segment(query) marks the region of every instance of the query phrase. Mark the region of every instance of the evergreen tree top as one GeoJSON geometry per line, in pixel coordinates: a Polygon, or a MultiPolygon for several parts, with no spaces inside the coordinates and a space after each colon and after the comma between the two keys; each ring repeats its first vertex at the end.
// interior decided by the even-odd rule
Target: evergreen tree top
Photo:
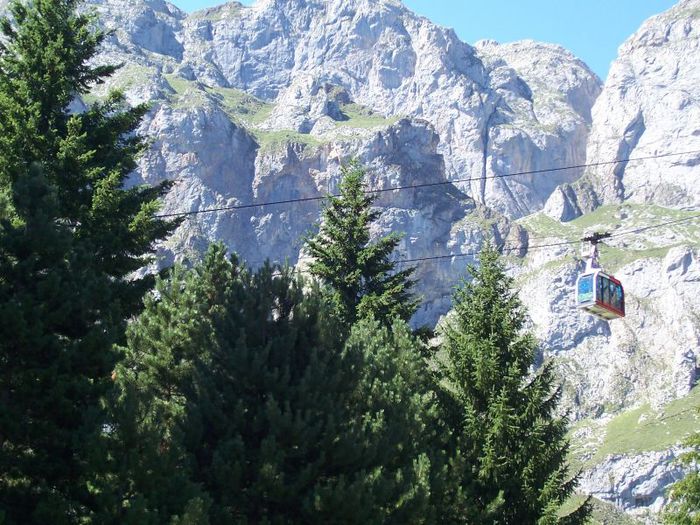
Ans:
{"type": "Polygon", "coordinates": [[[398,234],[391,234],[371,241],[370,227],[381,215],[380,211],[371,207],[376,197],[367,193],[364,186],[366,170],[355,160],[342,168],[342,176],[339,195],[329,197],[322,213],[322,220],[318,233],[306,238],[306,249],[313,258],[309,268],[311,272],[334,291],[336,303],[350,324],[357,318],[375,317],[389,326],[395,316],[408,321],[418,307],[418,301],[411,292],[414,282],[411,278],[415,268],[398,269],[392,257],[401,239],[398,234]]]}
{"type": "Polygon", "coordinates": [[[146,443],[151,447],[139,457],[126,448],[122,454],[141,467],[135,490],[130,492],[131,501],[144,501],[146,507],[163,508],[165,513],[187,513],[186,502],[197,503],[196,487],[201,487],[211,504],[208,512],[212,525],[235,523],[309,523],[388,524],[421,523],[428,491],[425,473],[429,465],[422,449],[423,404],[427,395],[421,384],[421,358],[407,325],[398,322],[390,332],[374,320],[364,320],[353,327],[346,341],[327,296],[288,269],[268,265],[251,272],[234,259],[228,259],[222,246],[213,245],[202,263],[190,270],[179,268],[158,284],[159,295],[148,300],[145,311],[130,325],[124,363],[118,369],[119,385],[123,392],[126,424],[118,428],[127,443],[146,443]],[[175,461],[173,472],[188,475],[189,481],[175,488],[162,467],[175,461]],[[183,496],[171,498],[171,489],[183,496]]]}
{"type": "Polygon", "coordinates": [[[526,524],[583,523],[589,512],[587,503],[560,521],[557,513],[563,503],[573,492],[576,480],[569,479],[567,459],[568,443],[566,438],[567,420],[554,415],[562,391],[556,385],[551,363],[547,362],[537,371],[533,372],[538,344],[534,337],[525,330],[526,312],[494,246],[488,243],[482,250],[478,266],[469,266],[472,281],[464,281],[454,295],[454,314],[443,328],[445,356],[439,367],[439,383],[445,387],[441,397],[444,418],[455,437],[452,445],[459,460],[452,464],[454,478],[461,480],[462,493],[448,505],[457,513],[467,513],[475,523],[513,523],[526,524]]]}

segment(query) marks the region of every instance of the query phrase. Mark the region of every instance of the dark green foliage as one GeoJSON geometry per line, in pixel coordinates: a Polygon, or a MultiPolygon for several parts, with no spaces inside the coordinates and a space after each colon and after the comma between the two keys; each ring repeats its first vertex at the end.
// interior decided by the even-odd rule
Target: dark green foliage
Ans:
{"type": "MultiPolygon", "coordinates": [[[[90,17],[75,14],[77,0],[37,0],[26,6],[16,0],[9,4],[11,19],[4,19],[0,25],[6,39],[0,47],[0,149],[0,182],[6,195],[32,162],[41,162],[46,178],[56,191],[56,218],[71,228],[75,237],[86,250],[92,253],[96,270],[114,278],[113,286],[118,289],[115,298],[127,315],[139,308],[143,292],[153,284],[151,277],[127,281],[122,278],[147,263],[154,240],[165,237],[174,226],[153,217],[158,207],[157,199],[167,188],[167,182],[157,187],[136,186],[126,190],[123,183],[136,166],[135,158],[144,148],[143,139],[134,132],[146,111],[146,105],[128,109],[121,94],[115,92],[103,103],[95,104],[80,114],[70,114],[69,107],[75,96],[87,92],[90,86],[101,82],[116,70],[114,66],[89,66],[88,62],[96,56],[104,35],[91,29],[93,21],[90,17]]],[[[13,212],[10,202],[6,213],[13,212]]]]}
{"type": "Polygon", "coordinates": [[[374,317],[389,326],[395,317],[408,321],[417,308],[418,302],[411,293],[413,268],[397,271],[391,257],[400,240],[398,235],[389,235],[370,243],[370,225],[379,218],[380,212],[371,208],[376,197],[364,194],[363,181],[366,171],[354,160],[342,169],[343,176],[338,197],[329,197],[323,212],[320,230],[316,236],[307,239],[306,246],[309,253],[314,259],[310,266],[311,273],[330,286],[334,293],[335,301],[347,323],[351,324],[355,319],[374,317]]]}
{"type": "Polygon", "coordinates": [[[90,254],[75,248],[71,230],[55,221],[56,195],[36,164],[14,186],[14,205],[17,218],[13,224],[4,219],[0,224],[0,507],[6,511],[6,523],[17,524],[44,523],[73,523],[76,516],[88,513],[87,506],[91,500],[87,485],[91,477],[84,467],[88,459],[85,448],[93,439],[102,422],[97,401],[109,387],[109,374],[115,358],[109,349],[114,337],[100,317],[109,318],[109,292],[105,278],[95,274],[90,267],[90,254]],[[98,312],[91,306],[96,302],[106,308],[98,312]]]}
{"type": "MultiPolygon", "coordinates": [[[[474,281],[463,284],[455,293],[455,315],[446,325],[444,332],[444,361],[440,369],[441,399],[444,421],[452,438],[445,444],[451,455],[443,464],[442,477],[436,481],[438,508],[444,509],[440,521],[446,523],[484,523],[541,524],[558,523],[557,511],[575,488],[575,480],[568,479],[566,428],[566,419],[553,416],[561,393],[555,386],[551,364],[545,363],[537,373],[530,373],[535,360],[537,345],[533,337],[524,331],[525,311],[512,287],[512,280],[507,277],[494,248],[489,246],[481,252],[479,268],[469,268],[474,281]]],[[[589,511],[586,505],[566,518],[566,523],[582,523],[589,511]]]]}
{"type": "MultiPolygon", "coordinates": [[[[173,487],[186,485],[165,479],[167,472],[138,482],[140,491],[133,495],[164,516],[182,512],[184,502],[196,495],[190,488],[200,486],[212,503],[209,512],[212,525],[236,523],[420,523],[426,503],[428,462],[420,452],[423,429],[421,413],[431,397],[419,387],[421,360],[410,332],[403,323],[390,332],[369,320],[355,327],[346,345],[324,295],[313,289],[309,290],[286,269],[266,266],[254,273],[225,258],[223,247],[213,246],[202,265],[190,272],[176,271],[169,281],[159,283],[157,296],[148,299],[145,311],[129,329],[127,359],[118,369],[123,402],[138,397],[131,413],[146,436],[155,435],[160,440],[152,454],[175,468],[166,469],[189,477],[188,493],[181,497],[173,487]]],[[[122,428],[116,429],[115,438],[124,441],[122,428]]],[[[148,470],[135,465],[136,472],[148,470]]],[[[139,452],[134,457],[149,457],[139,452]]]]}
{"type": "Polygon", "coordinates": [[[172,228],[154,217],[157,197],[166,187],[125,189],[123,184],[144,144],[133,133],[146,108],[125,109],[120,95],[77,116],[67,111],[72,98],[114,71],[114,67],[86,65],[94,57],[103,36],[90,30],[91,19],[76,15],[74,0],[38,0],[28,3],[12,2],[9,7],[11,18],[0,21],[0,183],[0,506],[5,524],[89,523],[102,496],[95,488],[106,485],[104,435],[106,415],[102,404],[112,385],[110,375],[117,358],[112,345],[122,339],[126,318],[137,309],[149,279],[129,281],[124,278],[144,263],[154,241],[172,228]]]}
{"type": "Polygon", "coordinates": [[[697,466],[700,462],[700,433],[696,433],[686,440],[684,445],[692,449],[681,456],[680,461],[691,469],[685,477],[671,486],[669,492],[669,501],[663,513],[663,522],[672,525],[700,525],[700,473],[697,466]]]}

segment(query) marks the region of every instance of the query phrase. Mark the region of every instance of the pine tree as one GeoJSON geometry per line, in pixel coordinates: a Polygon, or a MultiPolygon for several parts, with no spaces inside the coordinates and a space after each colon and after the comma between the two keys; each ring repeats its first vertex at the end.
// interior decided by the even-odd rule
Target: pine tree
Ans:
{"type": "Polygon", "coordinates": [[[118,94],[80,114],[70,114],[69,106],[73,98],[114,71],[112,66],[89,66],[104,36],[91,30],[92,19],[76,14],[73,0],[38,0],[29,3],[13,2],[8,6],[11,18],[0,21],[0,275],[0,502],[6,524],[61,523],[89,523],[101,497],[95,490],[105,476],[101,470],[106,458],[103,443],[106,415],[103,403],[112,386],[110,375],[118,358],[111,346],[122,339],[126,318],[139,307],[140,297],[152,280],[124,278],[145,263],[155,240],[166,235],[172,226],[154,218],[158,197],[166,187],[125,189],[124,181],[135,166],[135,157],[143,148],[142,140],[133,133],[146,108],[127,109],[118,94]]]}
{"type": "MultiPolygon", "coordinates": [[[[235,523],[420,523],[427,503],[427,460],[421,448],[422,424],[421,407],[430,400],[428,392],[417,385],[421,363],[416,342],[404,323],[391,332],[368,320],[355,328],[346,345],[325,295],[294,277],[289,269],[266,266],[254,273],[224,256],[224,248],[213,246],[202,265],[189,272],[178,270],[169,281],[159,283],[157,296],[150,298],[142,315],[129,328],[127,358],[117,371],[123,392],[137,392],[140,398],[133,412],[135,419],[153,426],[161,440],[152,455],[165,457],[167,463],[178,457],[176,472],[187,472],[191,486],[200,486],[211,503],[208,516],[212,525],[235,523]]],[[[183,512],[182,505],[194,492],[180,498],[168,487],[145,479],[136,498],[160,510],[161,517],[183,512]]]]}
{"type": "Polygon", "coordinates": [[[183,447],[189,396],[197,389],[198,365],[207,374],[209,348],[215,343],[210,307],[216,307],[216,301],[206,294],[219,294],[215,289],[202,287],[197,273],[175,266],[168,280],[158,280],[155,293],[145,296],[145,309],[127,331],[128,348],[121,349],[125,358],[113,371],[118,394],[112,404],[112,430],[109,434],[111,458],[109,472],[114,474],[113,486],[109,486],[101,503],[100,523],[119,525],[158,525],[172,522],[190,525],[208,525],[209,498],[192,480],[194,459],[183,447]]]}
{"type": "Polygon", "coordinates": [[[395,317],[408,321],[417,308],[418,302],[411,293],[413,268],[397,271],[395,262],[390,259],[401,238],[394,234],[370,242],[370,227],[380,216],[380,211],[370,208],[376,197],[364,193],[365,170],[357,161],[353,161],[342,169],[342,177],[339,196],[329,197],[322,214],[322,220],[319,232],[306,240],[306,249],[314,259],[309,268],[311,273],[319,278],[333,290],[336,303],[349,325],[357,319],[373,316],[389,326],[395,317]]]}
{"type": "Polygon", "coordinates": [[[114,359],[109,350],[112,339],[91,309],[86,307],[93,298],[104,292],[104,280],[91,271],[88,262],[90,254],[75,249],[70,230],[55,221],[56,195],[39,166],[34,164],[14,187],[15,221],[1,220],[0,225],[0,473],[0,507],[6,511],[6,522],[10,524],[53,523],[72,523],[76,517],[89,512],[86,506],[91,500],[86,484],[89,480],[82,463],[88,459],[81,449],[101,424],[96,401],[108,388],[108,375],[114,359]]]}
{"type": "Polygon", "coordinates": [[[700,462],[700,433],[696,433],[687,439],[683,445],[692,449],[688,452],[684,453],[680,458],[681,463],[692,468],[684,478],[676,482],[669,488],[669,500],[662,516],[664,523],[671,525],[696,525],[700,523],[700,473],[697,466],[700,462]]]}
{"type": "Polygon", "coordinates": [[[524,524],[583,523],[587,517],[588,504],[563,519],[556,513],[575,488],[575,480],[568,477],[566,419],[554,416],[561,389],[555,388],[552,364],[546,363],[535,373],[531,372],[536,356],[537,344],[532,335],[524,331],[526,314],[493,246],[488,246],[481,252],[479,268],[469,268],[473,281],[462,284],[455,294],[455,313],[443,331],[445,357],[439,375],[441,389],[440,402],[447,434],[454,437],[445,444],[451,452],[445,462],[441,489],[437,496],[444,513],[440,521],[447,523],[513,523],[524,524]]]}
{"type": "Polygon", "coordinates": [[[125,318],[140,307],[142,295],[154,283],[151,276],[128,280],[123,278],[148,263],[154,241],[165,237],[175,226],[154,217],[159,205],[157,199],[170,187],[167,182],[154,187],[136,186],[127,189],[124,184],[136,166],[136,158],[145,148],[144,139],[134,132],[148,108],[145,104],[129,109],[122,94],[113,91],[104,102],[94,104],[84,112],[75,114],[70,111],[71,101],[114,73],[116,66],[91,66],[91,62],[97,55],[105,34],[92,30],[93,18],[76,13],[77,0],[38,0],[27,5],[14,0],[9,5],[10,18],[1,19],[0,26],[4,39],[0,45],[0,148],[0,180],[9,214],[13,210],[8,197],[12,187],[32,163],[39,162],[47,179],[56,191],[56,219],[70,227],[83,248],[92,253],[94,269],[112,277],[113,297],[125,318]]]}

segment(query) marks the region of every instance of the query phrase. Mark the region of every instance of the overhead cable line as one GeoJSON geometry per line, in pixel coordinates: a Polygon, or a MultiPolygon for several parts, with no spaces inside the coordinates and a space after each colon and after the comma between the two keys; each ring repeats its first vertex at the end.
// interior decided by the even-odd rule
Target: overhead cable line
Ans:
{"type": "MultiPolygon", "coordinates": [[[[526,247],[513,245],[509,246],[505,241],[496,247],[501,253],[525,250],[528,252],[561,246],[570,246],[574,244],[581,244],[581,239],[555,242],[526,247]]],[[[395,264],[406,264],[437,261],[467,257],[476,257],[481,253],[477,251],[461,252],[442,255],[434,255],[426,257],[417,257],[410,259],[394,259],[395,264]]],[[[628,235],[632,235],[674,224],[690,221],[696,219],[700,219],[700,214],[691,216],[641,227],[634,229],[611,233],[609,237],[622,237],[628,235]]],[[[300,273],[308,273],[308,270],[296,270],[300,273]]],[[[542,239],[546,237],[533,237],[542,239]]]]}
{"type": "MultiPolygon", "coordinates": [[[[506,253],[524,250],[528,252],[562,246],[566,246],[578,244],[582,242],[579,238],[576,240],[567,240],[524,247],[503,242],[495,247],[502,253],[506,253]]],[[[406,264],[437,261],[468,257],[476,257],[481,254],[478,250],[477,251],[461,252],[450,254],[412,258],[408,259],[396,259],[393,263],[400,264],[406,264]]],[[[674,224],[690,221],[696,219],[700,219],[700,213],[689,217],[667,221],[633,229],[614,232],[609,235],[610,238],[619,237],[636,234],[674,224]]],[[[300,273],[308,273],[308,270],[304,270],[296,269],[300,273]]],[[[536,239],[543,239],[546,237],[533,237],[536,239]]]]}
{"type": "MultiPolygon", "coordinates": [[[[700,219],[700,214],[687,217],[663,222],[634,229],[610,233],[611,238],[635,234],[666,226],[696,219],[700,219]]],[[[546,248],[569,245],[579,244],[582,240],[568,240],[525,247],[521,246],[514,246],[508,247],[504,242],[499,248],[502,253],[524,250],[528,252],[546,248]]],[[[466,257],[475,257],[479,255],[479,252],[473,251],[471,252],[465,252],[435,256],[431,256],[408,259],[398,259],[394,262],[403,264],[419,262],[444,260],[447,259],[466,257]]]]}
{"type": "MultiPolygon", "coordinates": [[[[692,216],[670,220],[665,222],[643,227],[631,229],[632,230],[622,230],[611,233],[610,237],[625,235],[629,233],[640,233],[649,229],[653,229],[667,225],[685,222],[698,218],[700,215],[694,215],[692,216]]],[[[565,235],[550,235],[532,236],[528,235],[528,239],[532,240],[558,239],[567,237],[566,233],[565,235]]],[[[688,209],[683,211],[692,211],[688,209]]],[[[569,232],[567,233],[571,234],[574,232],[569,232]]]]}
{"type": "MultiPolygon", "coordinates": [[[[407,259],[396,259],[396,263],[404,264],[420,262],[434,261],[466,257],[475,257],[479,255],[480,251],[474,251],[470,252],[461,252],[453,254],[448,254],[436,256],[430,256],[407,259]]],[[[575,244],[581,243],[577,240],[575,241],[563,241],[532,246],[526,248],[522,246],[513,246],[509,247],[504,243],[496,247],[502,253],[524,250],[529,251],[546,248],[575,244]]]]}
{"type": "MultiPolygon", "coordinates": [[[[577,239],[541,244],[525,247],[516,245],[508,246],[508,244],[504,243],[497,247],[502,253],[524,250],[528,252],[555,247],[579,244],[582,241],[577,239]]],[[[445,260],[449,259],[467,257],[476,257],[481,252],[475,251],[434,256],[430,256],[406,259],[399,259],[395,260],[396,263],[403,264],[431,261],[445,260]]],[[[611,233],[609,237],[618,237],[635,234],[669,225],[696,219],[700,219],[700,213],[689,217],[673,220],[625,231],[611,233]]]]}
{"type": "MultiPolygon", "coordinates": [[[[451,185],[457,183],[480,181],[488,179],[497,179],[529,175],[535,175],[577,169],[614,165],[629,162],[633,162],[700,153],[699,149],[680,152],[659,154],[639,157],[634,157],[590,163],[515,172],[510,173],[489,175],[481,177],[472,177],[424,183],[397,186],[363,191],[367,195],[406,190],[451,185]]],[[[295,198],[222,206],[191,211],[166,213],[155,215],[156,218],[184,217],[224,211],[236,211],[267,206],[291,204],[321,201],[330,197],[339,197],[339,194],[327,194],[310,197],[295,198]]]]}
{"type": "Polygon", "coordinates": [[[640,233],[652,229],[659,228],[665,226],[689,221],[695,219],[700,218],[700,214],[696,214],[691,216],[667,221],[643,227],[641,227],[629,230],[625,230],[612,233],[611,237],[623,236],[623,235],[640,233]]]}

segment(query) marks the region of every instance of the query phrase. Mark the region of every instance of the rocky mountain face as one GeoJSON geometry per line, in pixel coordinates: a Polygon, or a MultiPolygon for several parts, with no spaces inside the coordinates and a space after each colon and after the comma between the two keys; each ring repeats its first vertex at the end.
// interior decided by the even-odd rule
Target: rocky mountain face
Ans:
{"type": "Polygon", "coordinates": [[[125,64],[109,83],[97,87],[74,107],[102,99],[112,87],[124,90],[130,103],[148,102],[152,108],[140,129],[153,143],[142,159],[132,183],[175,180],[162,213],[191,213],[174,234],[159,247],[159,265],[198,256],[210,241],[221,240],[255,266],[267,258],[303,263],[302,238],[319,218],[320,200],[281,204],[279,200],[310,199],[336,191],[342,164],[357,157],[369,168],[369,190],[376,190],[383,215],[374,233],[403,232],[399,258],[449,257],[417,263],[423,305],[413,322],[433,324],[449,310],[452,290],[487,236],[503,243],[546,358],[554,358],[564,383],[564,406],[572,420],[572,461],[584,470],[579,489],[653,522],[664,501],[664,488],[682,473],[674,461],[680,439],[698,426],[694,410],[700,328],[700,228],[692,210],[700,208],[699,153],[613,164],[607,161],[700,150],[700,67],[697,57],[700,28],[700,0],[684,0],[669,11],[649,20],[623,44],[604,87],[586,65],[561,47],[529,41],[502,44],[484,40],[472,46],[460,41],[454,32],[415,15],[396,0],[258,0],[252,8],[234,2],[188,14],[161,0],[88,0],[109,34],[99,61],[125,64]],[[578,244],[569,244],[596,229],[615,234],[602,250],[602,264],[623,281],[627,294],[627,318],[607,323],[579,313],[573,303],[573,285],[583,265],[578,244]],[[547,170],[586,163],[597,167],[547,170]],[[389,188],[417,185],[425,187],[392,192],[389,188]]]}
{"type": "Polygon", "coordinates": [[[547,241],[531,241],[531,251],[518,269],[518,279],[522,297],[529,310],[535,331],[542,341],[546,358],[554,359],[563,383],[563,402],[572,420],[573,462],[583,469],[579,490],[614,503],[624,510],[649,517],[650,524],[665,501],[665,488],[682,475],[682,469],[675,461],[683,437],[700,428],[697,408],[700,404],[696,390],[698,348],[700,344],[700,230],[698,221],[674,222],[692,218],[698,214],[655,206],[623,203],[619,205],[607,205],[568,223],[556,222],[541,212],[525,219],[522,224],[534,235],[547,236],[547,241]],[[586,233],[597,230],[611,230],[619,232],[602,251],[602,265],[620,279],[625,287],[626,318],[610,322],[601,321],[577,312],[574,301],[575,279],[584,266],[576,252],[577,245],[561,246],[556,251],[537,249],[535,244],[577,240],[586,233]],[[646,225],[672,223],[637,234],[633,232],[646,225]]]}
{"type": "MultiPolygon", "coordinates": [[[[460,41],[452,31],[435,25],[392,0],[262,0],[248,8],[234,2],[188,15],[163,1],[94,0],[90,3],[107,29],[113,30],[101,60],[126,64],[110,84],[97,88],[87,99],[105,96],[107,88],[123,87],[132,102],[150,102],[154,108],[141,130],[155,141],[141,165],[138,178],[149,183],[168,178],[178,182],[166,200],[165,213],[189,212],[322,195],[337,188],[341,164],[356,156],[371,169],[370,189],[431,183],[444,184],[408,191],[382,193],[377,203],[386,210],[377,232],[404,231],[400,257],[409,259],[478,251],[485,234],[525,250],[527,235],[513,220],[540,210],[558,184],[575,181],[582,172],[573,170],[504,178],[494,176],[583,163],[593,104],[600,91],[600,81],[583,63],[561,47],[529,42],[502,45],[486,41],[474,47],[460,41]]],[[[318,217],[319,201],[288,206],[272,205],[192,215],[160,250],[164,263],[196,250],[219,238],[255,265],[266,258],[299,261],[302,238],[318,217]]],[[[418,271],[424,303],[415,323],[433,323],[448,309],[455,278],[463,273],[467,257],[423,264],[418,271]]]]}
{"type": "Polygon", "coordinates": [[[605,87],[593,108],[593,123],[587,145],[587,163],[592,164],[618,158],[648,158],[641,161],[589,168],[585,176],[574,185],[564,185],[555,192],[546,208],[549,215],[560,220],[569,220],[602,204],[627,202],[656,204],[676,208],[696,209],[700,204],[700,189],[697,183],[697,168],[700,163],[700,106],[698,98],[698,86],[700,79],[697,57],[700,50],[700,4],[695,0],[683,0],[670,10],[646,21],[639,30],[620,46],[618,58],[613,62],[605,87]],[[687,155],[647,159],[651,156],[677,152],[693,152],[687,155]]]}

